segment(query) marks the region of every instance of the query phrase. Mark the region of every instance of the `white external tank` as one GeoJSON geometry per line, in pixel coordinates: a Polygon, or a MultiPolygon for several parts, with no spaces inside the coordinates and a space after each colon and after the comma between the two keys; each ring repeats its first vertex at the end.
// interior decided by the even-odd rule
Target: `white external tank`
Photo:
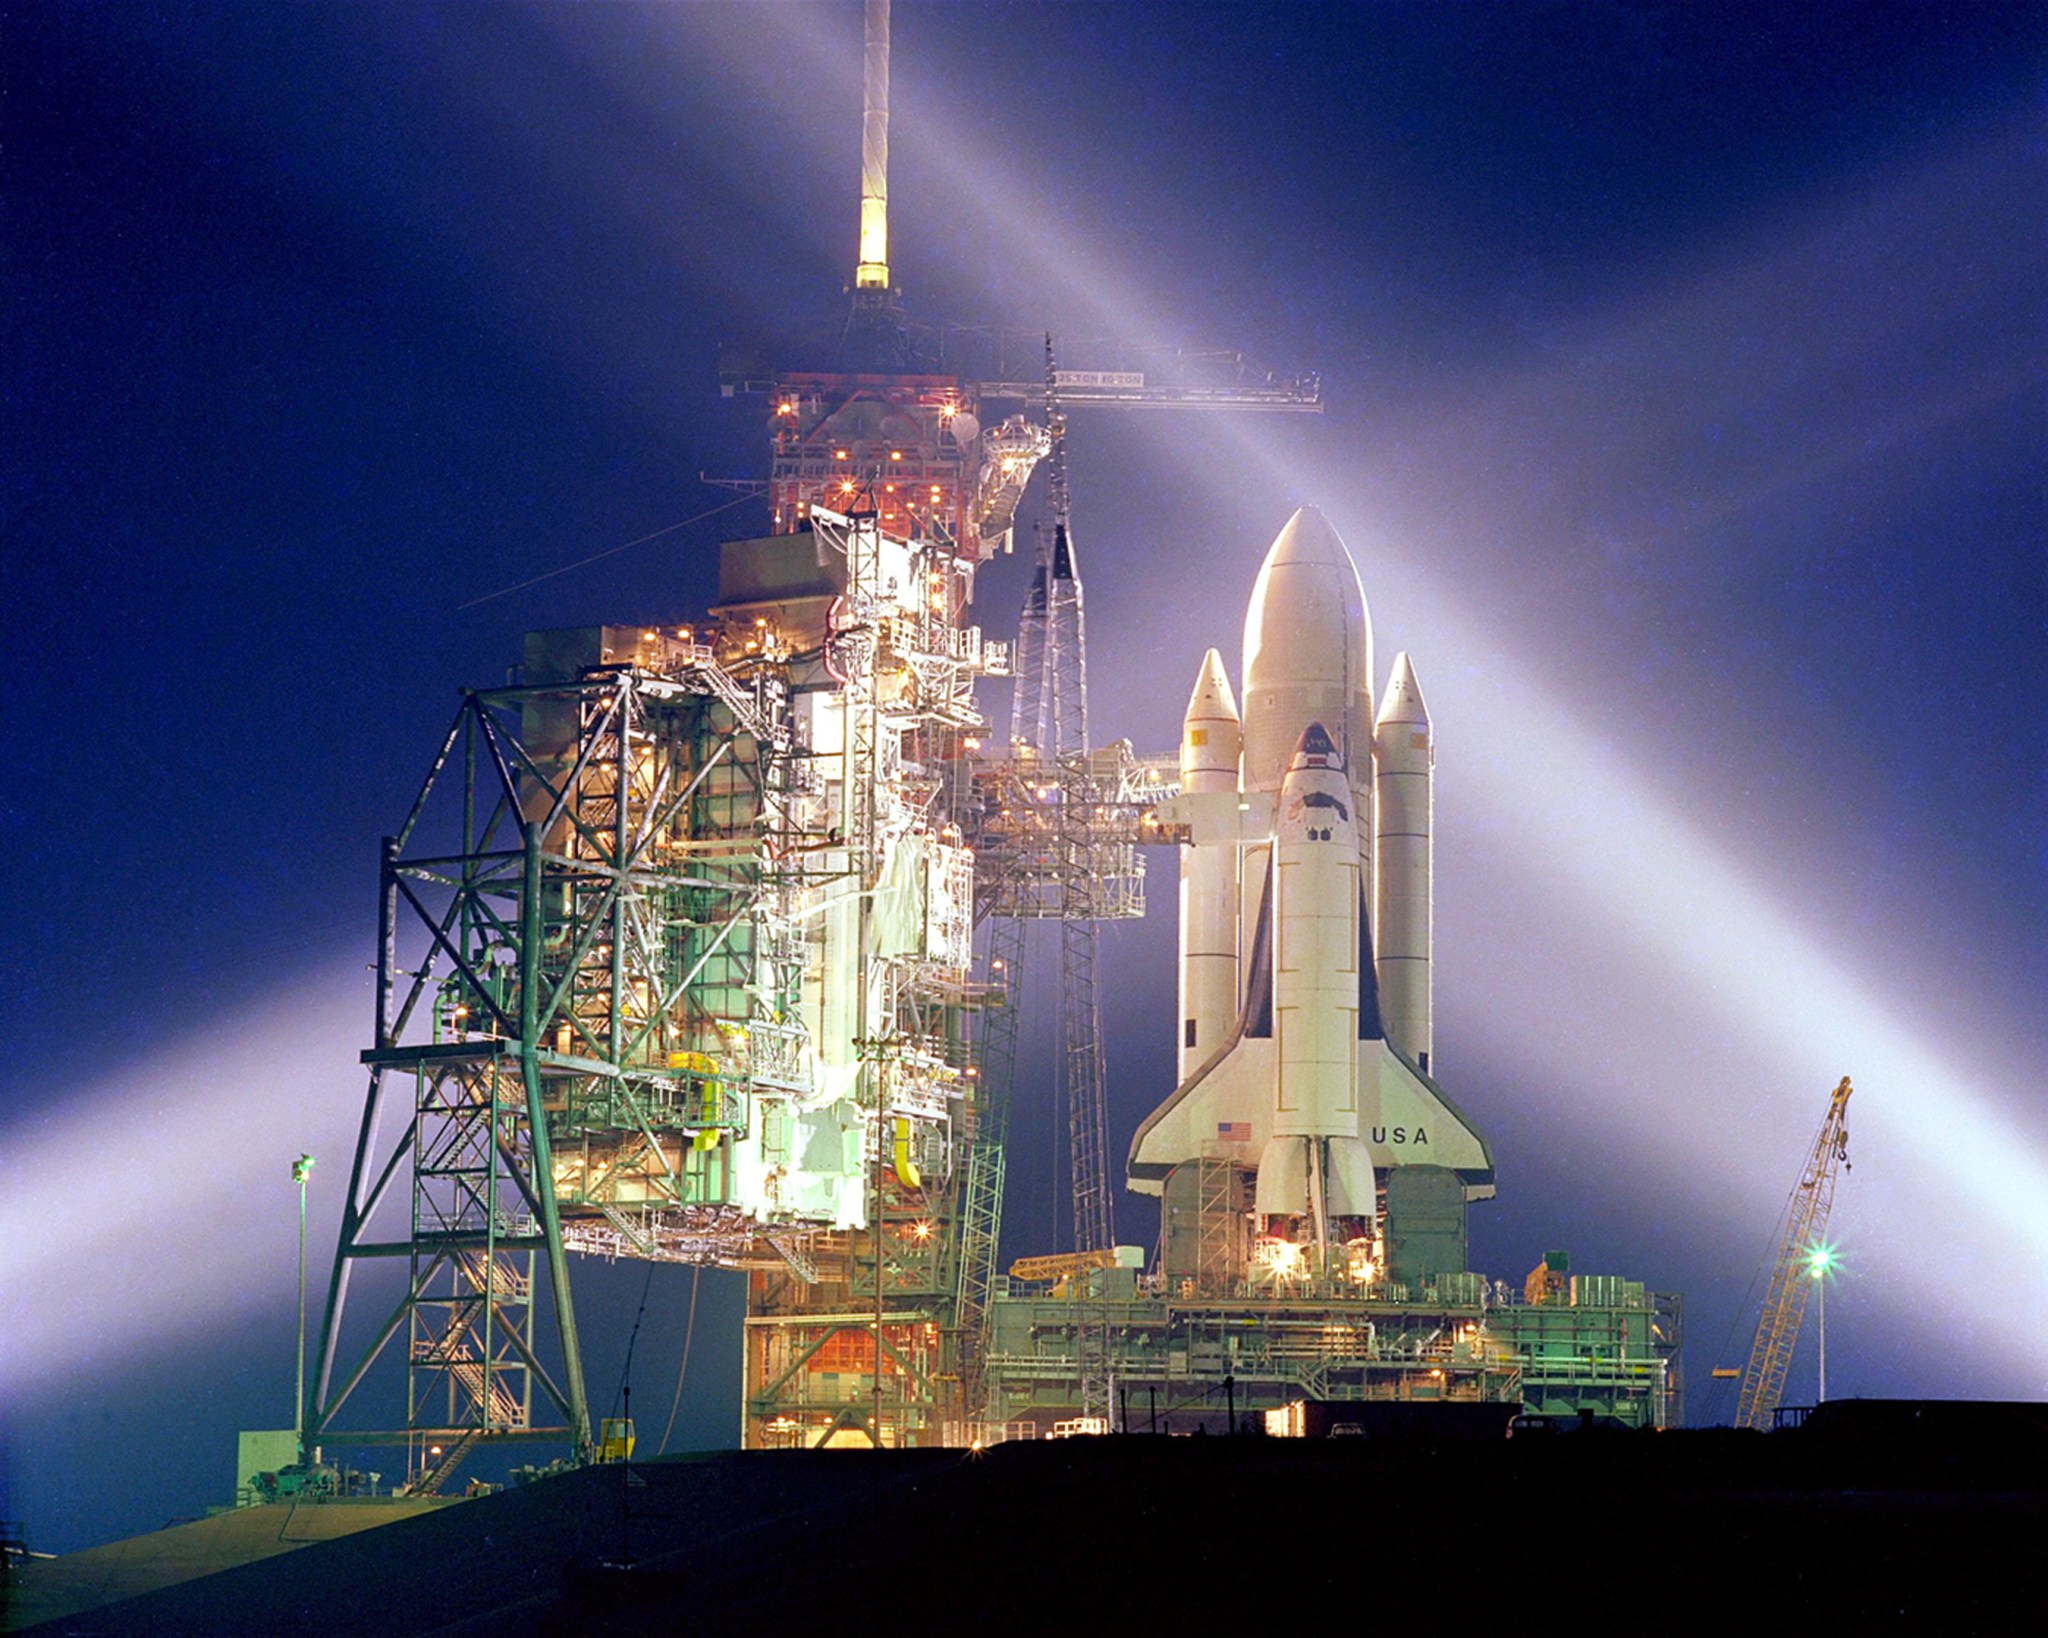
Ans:
{"type": "Polygon", "coordinates": [[[1316,508],[1299,508],[1275,539],[1259,571],[1245,617],[1243,657],[1243,787],[1248,790],[1278,791],[1303,730],[1312,722],[1321,723],[1333,739],[1354,784],[1365,785],[1371,743],[1373,658],[1370,619],[1358,573],[1340,537],[1316,508]]]}
{"type": "MultiPolygon", "coordinates": [[[[1357,566],[1325,516],[1312,506],[1302,506],[1276,534],[1245,605],[1245,666],[1243,670],[1243,789],[1278,791],[1303,729],[1319,722],[1333,740],[1361,800],[1356,830],[1361,880],[1372,880],[1372,805],[1364,799],[1372,787],[1372,624],[1357,566]]],[[[1272,868],[1272,848],[1246,848],[1240,868],[1239,941],[1244,951],[1251,948],[1272,868]]]]}
{"type": "MultiPolygon", "coordinates": [[[[1340,536],[1316,507],[1298,508],[1274,540],[1258,573],[1247,608],[1243,640],[1243,789],[1277,792],[1303,729],[1320,722],[1335,742],[1358,800],[1355,830],[1361,880],[1372,880],[1371,764],[1374,660],[1370,615],[1357,569],[1340,536]]],[[[1248,948],[1270,865],[1266,850],[1252,849],[1243,858],[1242,933],[1248,948]]]]}

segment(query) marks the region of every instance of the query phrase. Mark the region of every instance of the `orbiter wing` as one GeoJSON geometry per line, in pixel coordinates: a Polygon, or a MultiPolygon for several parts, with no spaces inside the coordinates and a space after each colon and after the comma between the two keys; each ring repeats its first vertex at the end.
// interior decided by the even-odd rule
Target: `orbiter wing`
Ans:
{"type": "MultiPolygon", "coordinates": [[[[1173,1166],[1207,1156],[1256,1169],[1272,1135],[1276,1056],[1272,1007],[1271,888],[1261,896],[1242,1008],[1231,1034],[1138,1128],[1129,1154],[1128,1185],[1134,1193],[1159,1195],[1173,1166]]],[[[1377,1169],[1409,1164],[1440,1166],[1457,1172],[1470,1199],[1490,1198],[1494,1192],[1494,1166],[1484,1138],[1435,1081],[1383,1037],[1370,957],[1361,956],[1359,1068],[1360,1138],[1377,1169]]]]}

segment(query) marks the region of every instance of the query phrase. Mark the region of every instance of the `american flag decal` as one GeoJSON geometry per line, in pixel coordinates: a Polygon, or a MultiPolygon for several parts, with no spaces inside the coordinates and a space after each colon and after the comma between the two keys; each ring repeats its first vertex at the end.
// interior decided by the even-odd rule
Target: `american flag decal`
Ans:
{"type": "Polygon", "coordinates": [[[1252,1136],[1251,1125],[1247,1122],[1219,1122],[1217,1129],[1218,1139],[1222,1141],[1250,1141],[1252,1136]]]}

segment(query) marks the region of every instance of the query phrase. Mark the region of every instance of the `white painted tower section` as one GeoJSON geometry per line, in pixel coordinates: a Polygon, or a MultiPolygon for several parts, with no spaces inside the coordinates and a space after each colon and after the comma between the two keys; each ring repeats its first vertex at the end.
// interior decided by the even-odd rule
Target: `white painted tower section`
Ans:
{"type": "Polygon", "coordinates": [[[1388,1039],[1428,1073],[1432,1052],[1432,981],[1433,887],[1432,836],[1434,743],[1429,714],[1407,653],[1397,655],[1375,726],[1374,741],[1376,832],[1374,915],[1380,1003],[1388,1039]]]}
{"type": "MultiPolygon", "coordinates": [[[[1180,932],[1178,1077],[1183,1080],[1224,1041],[1236,1022],[1239,1004],[1237,848],[1227,844],[1180,849],[1180,932]]],[[[1184,720],[1180,756],[1181,790],[1192,795],[1236,792],[1242,739],[1240,719],[1220,654],[1213,648],[1206,653],[1184,720]]]]}

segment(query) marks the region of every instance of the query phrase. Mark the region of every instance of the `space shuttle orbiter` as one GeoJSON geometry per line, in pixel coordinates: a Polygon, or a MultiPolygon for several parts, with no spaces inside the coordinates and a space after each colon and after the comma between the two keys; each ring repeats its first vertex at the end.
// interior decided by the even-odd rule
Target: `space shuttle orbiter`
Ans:
{"type": "Polygon", "coordinates": [[[1257,1174],[1253,1200],[1263,1235],[1297,1244],[1318,1258],[1373,1235],[1379,1175],[1398,1165],[1428,1165],[1456,1172],[1469,1199],[1492,1194],[1492,1163],[1483,1140],[1430,1077],[1432,738],[1427,710],[1406,654],[1397,657],[1384,702],[1374,718],[1371,624],[1356,566],[1322,513],[1303,507],[1276,537],[1255,582],[1244,628],[1242,716],[1217,651],[1206,654],[1183,725],[1180,794],[1153,810],[1158,833],[1181,840],[1179,1087],[1138,1129],[1129,1158],[1130,1187],[1156,1195],[1177,1165],[1221,1158],[1257,1174]]]}

